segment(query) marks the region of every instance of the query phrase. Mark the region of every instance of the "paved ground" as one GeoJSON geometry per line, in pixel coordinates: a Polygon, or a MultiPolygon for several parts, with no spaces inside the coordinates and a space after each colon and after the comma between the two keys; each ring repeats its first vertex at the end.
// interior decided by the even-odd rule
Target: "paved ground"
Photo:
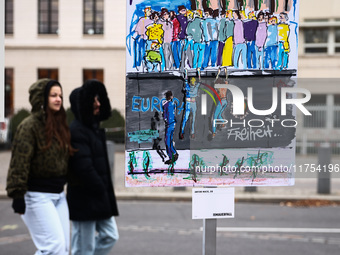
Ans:
{"type": "MultiPolygon", "coordinates": [[[[246,192],[244,187],[235,187],[235,197],[237,201],[272,202],[277,202],[291,200],[328,200],[340,202],[340,173],[336,174],[332,173],[331,186],[331,194],[325,195],[317,194],[317,184],[318,182],[316,173],[307,175],[303,173],[296,173],[295,186],[285,187],[257,187],[257,191],[252,193],[246,192]]],[[[116,194],[119,199],[138,199],[161,200],[191,200],[191,187],[180,188],[166,187],[160,187],[126,188],[124,184],[124,148],[118,145],[115,149],[114,158],[114,182],[116,194]]],[[[0,151],[0,197],[4,198],[6,197],[5,188],[7,172],[10,158],[10,151],[0,151]]],[[[318,163],[317,156],[297,156],[296,161],[297,165],[318,163]]],[[[340,164],[340,157],[333,157],[331,163],[334,164],[340,164]]]]}
{"type": "MultiPolygon", "coordinates": [[[[235,219],[216,219],[216,254],[259,255],[285,255],[289,254],[328,255],[338,255],[340,247],[340,224],[339,219],[340,215],[339,206],[315,207],[310,208],[290,207],[277,204],[264,203],[235,203],[235,219]]],[[[120,238],[116,245],[109,254],[114,255],[120,254],[125,255],[169,255],[178,254],[193,255],[202,254],[203,238],[203,220],[192,220],[192,202],[172,201],[126,201],[119,200],[118,204],[120,216],[116,217],[120,238]]],[[[13,213],[10,200],[2,199],[0,203],[0,254],[6,255],[10,254],[33,254],[36,250],[25,225],[18,215],[13,213]]]]}

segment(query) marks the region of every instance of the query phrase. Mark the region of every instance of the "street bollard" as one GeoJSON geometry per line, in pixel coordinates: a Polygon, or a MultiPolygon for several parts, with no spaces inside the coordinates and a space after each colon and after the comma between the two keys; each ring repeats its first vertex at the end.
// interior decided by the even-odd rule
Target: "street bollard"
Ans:
{"type": "Polygon", "coordinates": [[[251,192],[249,193],[256,192],[257,192],[257,187],[255,186],[246,186],[244,189],[245,192],[251,192]]]}
{"type": "Polygon", "coordinates": [[[321,171],[318,171],[317,194],[330,194],[330,186],[331,174],[329,170],[329,165],[331,162],[331,149],[329,143],[326,143],[321,145],[322,146],[318,148],[318,163],[321,168],[321,171]]]}
{"type": "Polygon", "coordinates": [[[111,174],[112,182],[114,185],[114,159],[115,147],[115,143],[111,141],[106,141],[107,148],[107,152],[108,156],[110,170],[111,174]]]}
{"type": "Polygon", "coordinates": [[[186,191],[186,187],[185,186],[181,186],[179,187],[173,187],[173,190],[176,191],[186,191]]]}

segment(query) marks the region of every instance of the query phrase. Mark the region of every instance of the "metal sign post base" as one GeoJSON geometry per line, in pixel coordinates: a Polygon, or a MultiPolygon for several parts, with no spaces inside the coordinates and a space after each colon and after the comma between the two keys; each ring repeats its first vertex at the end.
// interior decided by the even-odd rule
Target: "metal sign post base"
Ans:
{"type": "Polygon", "coordinates": [[[217,223],[217,219],[203,219],[203,255],[216,255],[216,237],[217,223]]]}
{"type": "Polygon", "coordinates": [[[192,190],[193,199],[192,200],[192,219],[203,219],[203,236],[202,255],[216,255],[217,235],[217,219],[221,219],[234,218],[234,209],[235,197],[234,188],[217,188],[216,186],[210,187],[196,188],[192,190]]]}

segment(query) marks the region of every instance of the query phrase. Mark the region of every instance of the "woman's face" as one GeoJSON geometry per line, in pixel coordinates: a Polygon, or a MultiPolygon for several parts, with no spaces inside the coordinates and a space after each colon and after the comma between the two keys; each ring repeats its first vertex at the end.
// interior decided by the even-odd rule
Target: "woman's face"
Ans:
{"type": "Polygon", "coordinates": [[[97,96],[95,96],[93,106],[93,115],[99,115],[100,113],[100,104],[101,106],[99,99],[99,97],[97,96]]]}
{"type": "Polygon", "coordinates": [[[54,86],[52,86],[49,93],[48,102],[48,106],[52,111],[56,112],[60,110],[62,105],[62,91],[60,86],[56,85],[54,86]]]}

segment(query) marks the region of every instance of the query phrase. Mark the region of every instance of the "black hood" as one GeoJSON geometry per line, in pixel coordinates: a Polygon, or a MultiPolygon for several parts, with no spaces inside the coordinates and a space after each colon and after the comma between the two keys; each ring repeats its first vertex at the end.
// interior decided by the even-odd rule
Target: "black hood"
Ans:
{"type": "Polygon", "coordinates": [[[110,103],[105,86],[97,80],[87,80],[81,87],[74,89],[70,95],[69,100],[70,98],[71,109],[76,119],[82,123],[87,126],[91,126],[96,123],[108,119],[111,115],[111,107],[110,103]],[[95,96],[99,96],[100,108],[100,116],[93,116],[93,105],[95,96]]]}

